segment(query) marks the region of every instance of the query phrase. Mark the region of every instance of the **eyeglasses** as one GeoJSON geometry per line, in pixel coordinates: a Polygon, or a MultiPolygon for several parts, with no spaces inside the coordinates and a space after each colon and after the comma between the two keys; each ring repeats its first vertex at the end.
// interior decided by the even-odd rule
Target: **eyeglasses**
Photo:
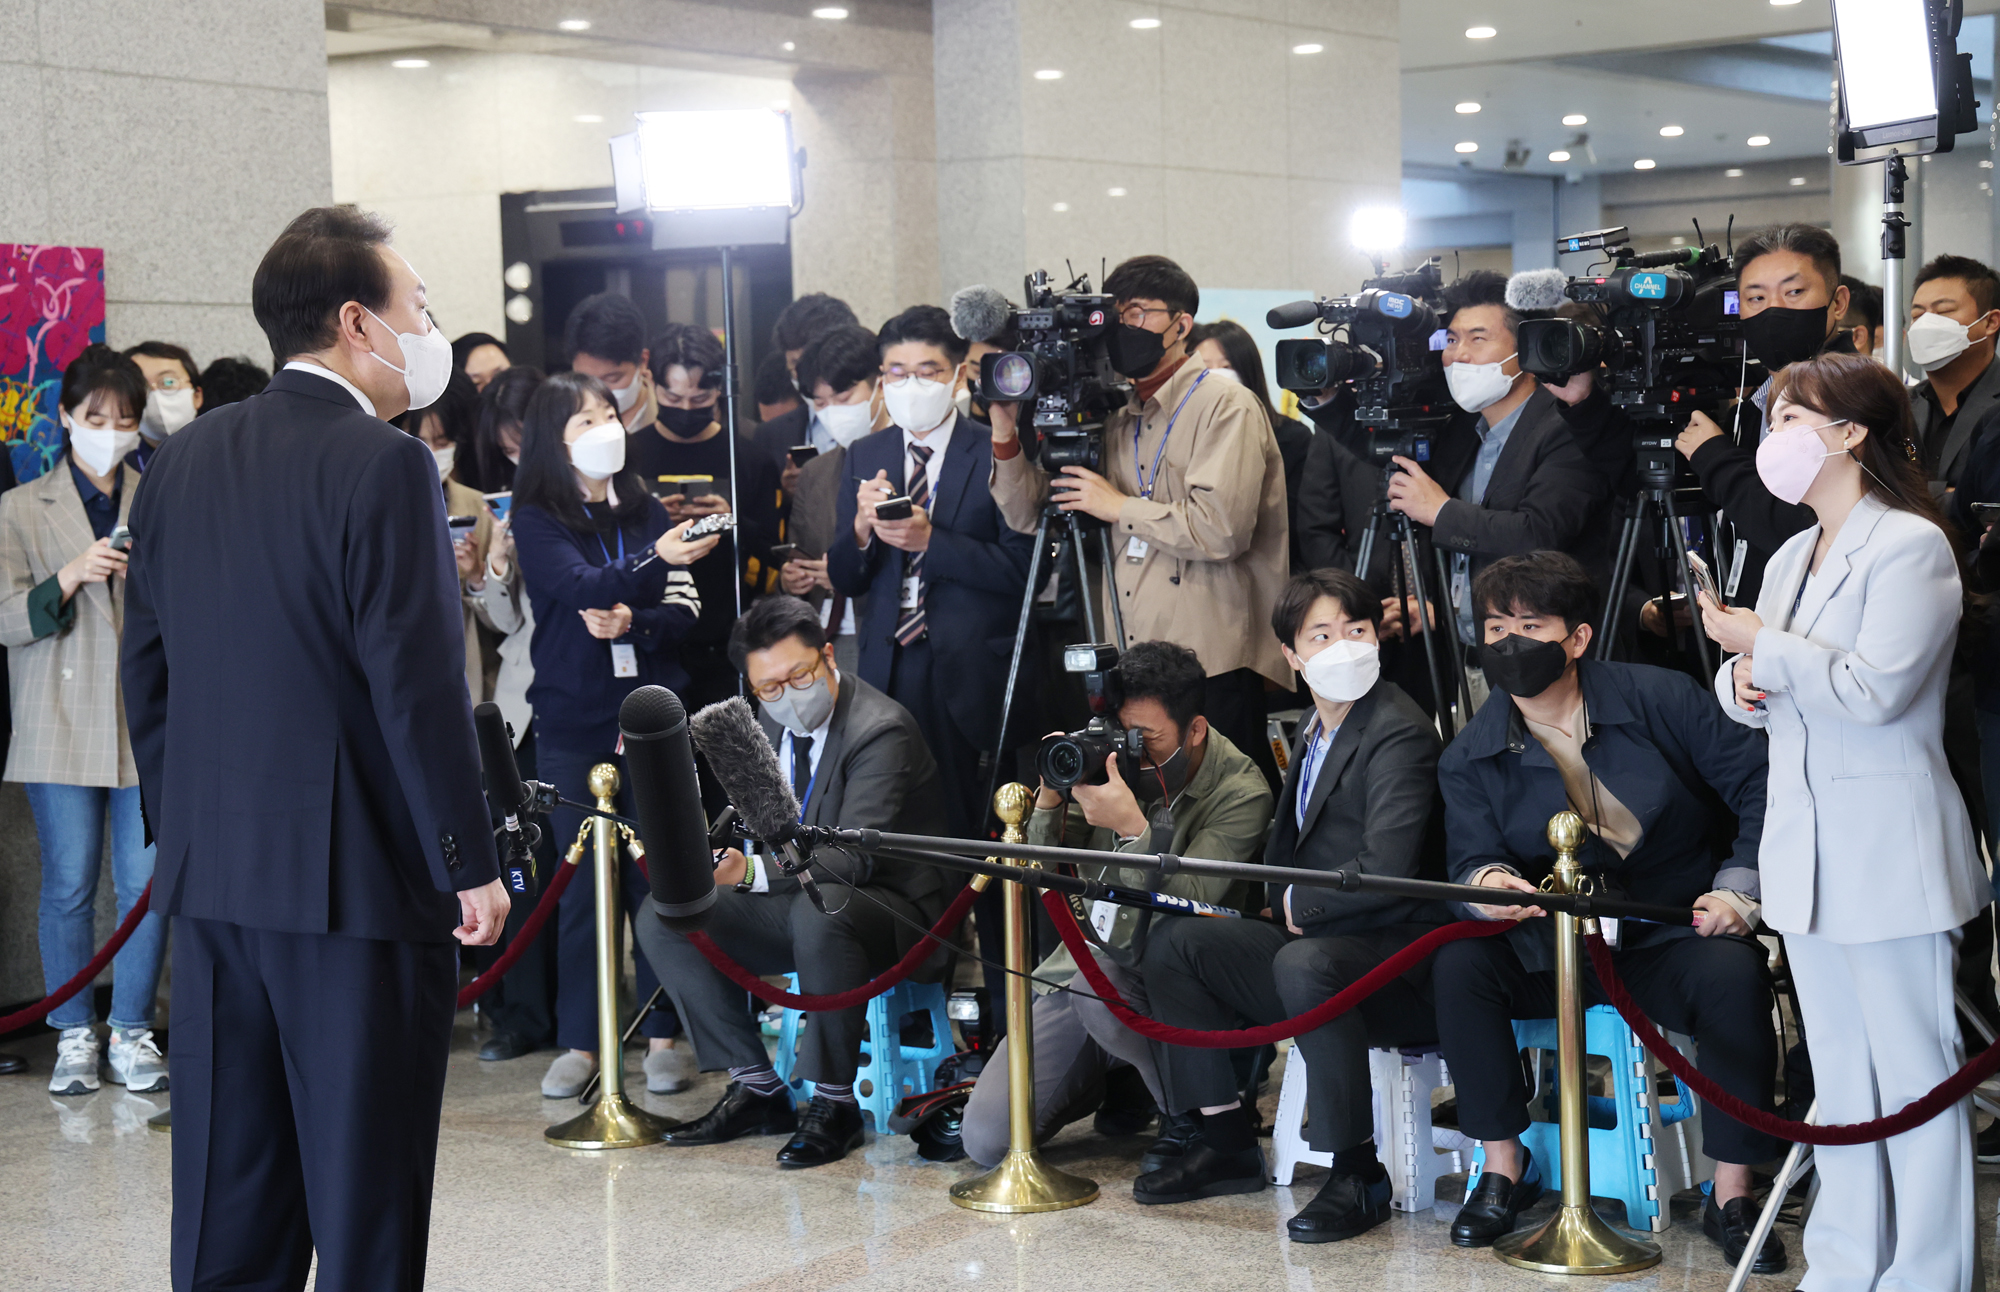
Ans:
{"type": "Polygon", "coordinates": [[[819,672],[824,657],[820,657],[802,671],[795,672],[781,682],[774,682],[752,689],[752,694],[759,700],[767,703],[776,702],[787,688],[799,691],[810,689],[819,672]]]}
{"type": "Polygon", "coordinates": [[[954,372],[954,368],[931,362],[927,362],[914,367],[906,367],[902,365],[889,365],[882,370],[885,377],[892,382],[900,382],[911,376],[934,382],[941,381],[954,372]]]}
{"type": "Polygon", "coordinates": [[[191,387],[192,383],[184,380],[179,377],[169,374],[161,377],[154,383],[149,383],[149,389],[159,391],[176,391],[184,388],[191,387]]]}
{"type": "Polygon", "coordinates": [[[1142,327],[1147,326],[1147,319],[1154,314],[1162,314],[1170,320],[1178,312],[1168,308],[1150,308],[1134,303],[1127,305],[1118,311],[1117,315],[1119,322],[1127,326],[1142,327]]]}

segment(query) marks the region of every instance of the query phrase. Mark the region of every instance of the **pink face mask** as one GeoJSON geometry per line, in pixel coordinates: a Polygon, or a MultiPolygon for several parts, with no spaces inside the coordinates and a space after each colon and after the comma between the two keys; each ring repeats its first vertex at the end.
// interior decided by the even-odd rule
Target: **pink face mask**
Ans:
{"type": "Polygon", "coordinates": [[[1800,504],[1820,471],[1825,458],[1843,454],[1845,450],[1826,451],[1822,442],[1814,432],[1825,427],[1846,424],[1846,418],[1815,426],[1791,428],[1770,434],[1759,447],[1756,454],[1756,466],[1759,477],[1773,495],[1788,504],[1800,504]]]}

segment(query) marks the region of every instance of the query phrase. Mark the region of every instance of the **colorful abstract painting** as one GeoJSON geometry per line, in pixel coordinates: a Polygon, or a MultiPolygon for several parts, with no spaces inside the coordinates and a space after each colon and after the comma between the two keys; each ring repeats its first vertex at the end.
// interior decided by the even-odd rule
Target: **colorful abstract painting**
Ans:
{"type": "Polygon", "coordinates": [[[17,478],[24,482],[49,470],[62,448],[57,406],[62,371],[91,343],[105,339],[105,297],[102,249],[47,245],[0,244],[0,444],[10,456],[17,478]]]}

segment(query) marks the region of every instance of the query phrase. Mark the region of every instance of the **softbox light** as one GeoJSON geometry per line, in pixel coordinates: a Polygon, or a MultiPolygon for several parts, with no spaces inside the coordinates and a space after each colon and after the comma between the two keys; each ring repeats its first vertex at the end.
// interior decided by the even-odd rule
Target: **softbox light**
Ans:
{"type": "Polygon", "coordinates": [[[776,109],[648,112],[637,114],[638,130],[610,141],[619,213],[646,210],[653,214],[655,249],[784,244],[791,219],[802,206],[802,153],[793,145],[790,114],[776,109]]]}

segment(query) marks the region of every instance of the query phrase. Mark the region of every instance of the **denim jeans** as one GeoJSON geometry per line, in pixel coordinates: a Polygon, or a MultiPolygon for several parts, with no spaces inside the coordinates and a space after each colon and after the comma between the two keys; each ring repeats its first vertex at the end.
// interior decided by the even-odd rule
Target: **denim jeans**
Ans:
{"type": "MultiPolygon", "coordinates": [[[[121,922],[153,876],[154,848],[145,844],[139,790],[32,783],[24,785],[36,824],[43,864],[38,929],[46,989],[53,992],[81,971],[95,953],[93,910],[109,817],[116,908],[121,922]]],[[[110,1024],[121,1029],[151,1027],[166,930],[165,919],[156,911],[150,911],[115,958],[110,1024]]],[[[50,1014],[48,1023],[59,1030],[95,1023],[93,994],[87,987],[50,1014]]]]}

